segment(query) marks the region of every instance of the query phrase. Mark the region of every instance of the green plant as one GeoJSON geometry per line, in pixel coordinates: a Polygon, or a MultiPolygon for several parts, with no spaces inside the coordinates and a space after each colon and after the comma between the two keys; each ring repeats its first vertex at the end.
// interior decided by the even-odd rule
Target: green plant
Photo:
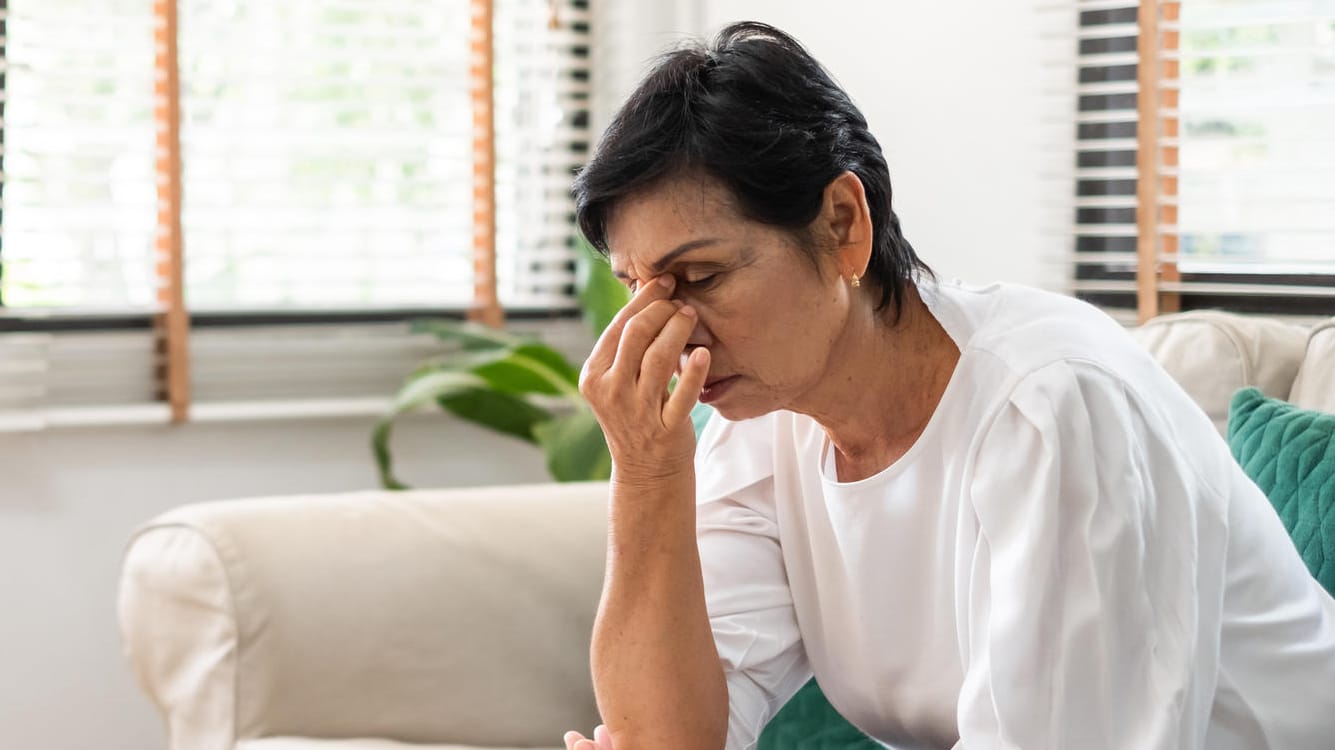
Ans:
{"type": "MultiPolygon", "coordinates": [[[[428,332],[459,347],[459,352],[422,363],[406,380],[389,411],[380,418],[373,433],[372,446],[383,487],[403,490],[407,487],[393,475],[390,442],[393,422],[401,415],[433,403],[459,417],[504,434],[536,444],[545,451],[550,474],[558,481],[605,479],[611,475],[611,459],[599,425],[578,389],[579,368],[546,344],[476,324],[434,319],[414,322],[414,331],[428,332]]],[[[583,242],[577,269],[577,289],[585,318],[596,338],[630,297],[627,288],[614,278],[607,263],[583,242]]]]}

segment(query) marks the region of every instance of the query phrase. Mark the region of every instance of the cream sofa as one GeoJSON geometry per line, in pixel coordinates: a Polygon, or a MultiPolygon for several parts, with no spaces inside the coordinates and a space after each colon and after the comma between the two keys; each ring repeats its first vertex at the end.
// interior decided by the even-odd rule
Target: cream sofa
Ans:
{"type": "MultiPolygon", "coordinates": [[[[604,563],[605,489],[604,483],[249,499],[185,506],[151,521],[132,538],[125,557],[119,597],[120,622],[130,666],[164,719],[170,750],[435,750],[471,748],[559,747],[565,729],[590,729],[597,721],[586,654],[604,563]]],[[[1246,384],[1303,406],[1335,412],[1335,320],[1314,328],[1215,313],[1195,313],[1163,317],[1133,332],[1223,429],[1230,394],[1246,384]]]]}

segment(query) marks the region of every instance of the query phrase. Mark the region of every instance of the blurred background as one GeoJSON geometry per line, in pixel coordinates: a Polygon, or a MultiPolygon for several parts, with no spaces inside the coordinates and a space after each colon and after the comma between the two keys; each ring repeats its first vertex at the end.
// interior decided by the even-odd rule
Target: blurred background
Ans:
{"type": "MultiPolygon", "coordinates": [[[[580,297],[589,266],[571,222],[570,180],[621,101],[658,51],[736,20],[764,20],[798,36],[862,107],[886,153],[905,235],[941,276],[1035,285],[1085,297],[1130,324],[1164,312],[1214,307],[1297,317],[1335,315],[1335,2],[1328,0],[1193,0],[1144,6],[1123,0],[904,2],[699,0],[0,0],[0,602],[0,748],[162,748],[162,729],[121,658],[114,604],[120,553],[137,524],[176,505],[203,500],[363,489],[378,486],[370,433],[418,362],[451,351],[451,343],[412,328],[415,318],[471,319],[542,340],[577,364],[593,342],[580,297]]],[[[394,435],[396,471],[417,486],[457,486],[549,480],[539,448],[436,412],[404,416],[394,435]]]]}

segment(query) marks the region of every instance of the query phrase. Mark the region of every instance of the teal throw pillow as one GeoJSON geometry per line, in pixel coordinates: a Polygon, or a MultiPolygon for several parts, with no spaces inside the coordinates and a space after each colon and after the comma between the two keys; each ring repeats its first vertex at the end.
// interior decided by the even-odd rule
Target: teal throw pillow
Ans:
{"type": "Polygon", "coordinates": [[[701,403],[697,403],[693,408],[690,415],[692,421],[696,432],[697,438],[701,435],[714,411],[713,408],[701,403]]]}
{"type": "Polygon", "coordinates": [[[814,679],[808,682],[778,713],[762,732],[755,750],[883,750],[883,746],[869,738],[840,715],[830,704],[814,679]]]}
{"type": "Polygon", "coordinates": [[[1254,387],[1237,392],[1232,399],[1226,436],[1232,453],[1247,474],[1262,490],[1275,508],[1309,570],[1326,589],[1335,595],[1335,416],[1305,409],[1265,396],[1254,387]]]}

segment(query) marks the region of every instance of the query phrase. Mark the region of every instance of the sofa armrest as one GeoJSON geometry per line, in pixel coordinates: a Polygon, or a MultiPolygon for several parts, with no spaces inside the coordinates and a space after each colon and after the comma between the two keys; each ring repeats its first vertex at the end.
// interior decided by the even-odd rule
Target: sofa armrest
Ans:
{"type": "Polygon", "coordinates": [[[325,737],[380,737],[410,742],[553,747],[566,729],[592,726],[597,718],[588,666],[589,638],[600,592],[605,552],[606,483],[590,483],[257,499],[197,504],[166,513],[135,533],[125,556],[118,608],[125,647],[135,675],[167,721],[171,750],[230,750],[238,739],[282,735],[325,737]]]}

